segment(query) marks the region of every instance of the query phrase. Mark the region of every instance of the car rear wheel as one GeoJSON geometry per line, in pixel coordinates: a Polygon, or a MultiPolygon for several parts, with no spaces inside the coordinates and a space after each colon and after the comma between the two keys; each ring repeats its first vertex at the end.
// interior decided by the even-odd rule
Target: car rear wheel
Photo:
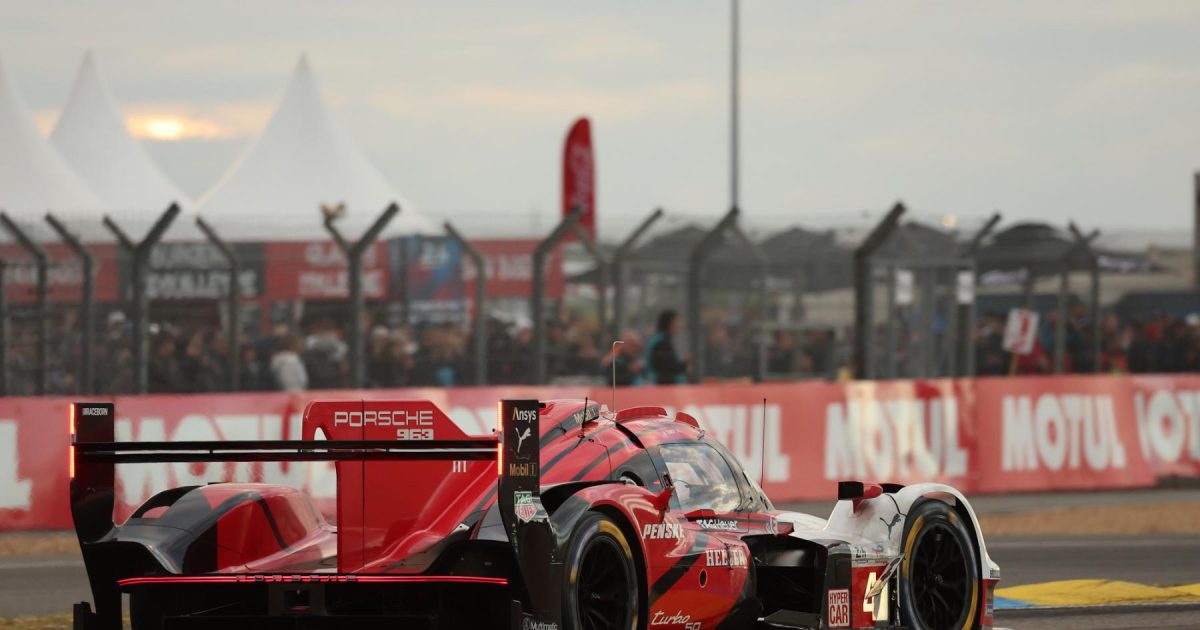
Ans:
{"type": "Polygon", "coordinates": [[[907,516],[904,538],[904,558],[901,565],[899,602],[904,624],[917,630],[969,630],[976,627],[979,617],[979,601],[980,585],[974,548],[969,532],[954,509],[942,501],[928,500],[915,506],[907,516]]]}
{"type": "Polygon", "coordinates": [[[610,518],[598,512],[588,512],[576,525],[567,548],[563,597],[563,617],[565,630],[633,630],[638,619],[638,583],[635,571],[635,562],[629,542],[616,523],[610,518]]]}

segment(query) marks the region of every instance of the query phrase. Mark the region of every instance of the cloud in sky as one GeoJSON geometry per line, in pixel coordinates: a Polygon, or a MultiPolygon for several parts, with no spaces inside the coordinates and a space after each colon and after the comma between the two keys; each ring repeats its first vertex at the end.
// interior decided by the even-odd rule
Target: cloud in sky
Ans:
{"type": "MultiPolygon", "coordinates": [[[[548,228],[558,207],[560,142],[574,116],[586,114],[594,118],[601,231],[614,239],[652,207],[715,219],[728,205],[728,3],[721,0],[605,3],[485,2],[433,3],[367,1],[351,3],[216,0],[198,5],[121,0],[96,4],[0,0],[0,52],[41,119],[54,120],[84,49],[92,48],[131,122],[172,117],[197,132],[153,151],[187,190],[198,193],[267,119],[298,55],[307,50],[324,89],[348,128],[398,189],[435,215],[485,217],[537,214],[548,228]]],[[[743,207],[750,221],[773,226],[885,209],[898,197],[931,216],[984,214],[998,208],[1011,218],[1075,219],[1084,224],[1175,228],[1189,225],[1191,173],[1200,166],[1200,76],[1194,64],[1200,57],[1200,6],[1194,2],[1073,0],[1052,3],[796,2],[785,0],[743,0],[743,207]]]]}

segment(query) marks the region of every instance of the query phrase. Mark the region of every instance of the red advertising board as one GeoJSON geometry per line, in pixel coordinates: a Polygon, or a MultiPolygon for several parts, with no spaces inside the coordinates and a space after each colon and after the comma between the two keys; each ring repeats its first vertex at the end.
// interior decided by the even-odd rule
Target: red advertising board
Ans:
{"type": "MultiPolygon", "coordinates": [[[[483,239],[470,242],[484,257],[487,268],[486,290],[489,299],[510,298],[529,298],[532,294],[533,254],[540,241],[534,239],[483,239]]],[[[556,298],[562,295],[565,281],[562,269],[562,248],[555,248],[547,255],[545,268],[546,296],[556,298]]],[[[467,286],[467,294],[470,295],[476,275],[475,267],[470,257],[463,257],[463,279],[467,286]]]]}
{"type": "MultiPolygon", "coordinates": [[[[1200,477],[1200,376],[1090,377],[1074,376],[945,380],[625,388],[618,391],[618,406],[659,405],[696,416],[709,434],[729,447],[776,501],[830,499],[841,479],[899,482],[944,481],[968,493],[1142,487],[1165,475],[1200,477]]],[[[424,398],[433,401],[469,434],[489,434],[494,426],[495,401],[505,397],[582,398],[610,401],[608,388],[570,387],[486,387],[349,392],[117,397],[116,435],[122,440],[233,440],[298,438],[302,406],[313,398],[424,398]]],[[[70,525],[67,507],[68,465],[67,398],[0,398],[0,529],[66,528],[70,525]]],[[[283,483],[305,489],[327,507],[334,500],[332,469],[328,464],[143,464],[118,467],[121,515],[165,487],[227,479],[283,483]]]]}
{"type": "MultiPolygon", "coordinates": [[[[976,426],[979,432],[975,450],[980,474],[972,487],[983,492],[999,492],[1145,486],[1154,483],[1153,465],[1143,454],[1140,446],[1130,378],[1110,376],[1070,376],[1047,378],[1032,377],[979,379],[974,381],[976,426]]],[[[1198,459],[1190,463],[1194,474],[1200,474],[1198,459]]]]}
{"type": "MultiPolygon", "coordinates": [[[[55,303],[79,301],[82,296],[83,275],[81,263],[68,246],[60,242],[42,245],[50,260],[48,271],[49,300],[55,303]]],[[[13,304],[33,303],[36,299],[36,268],[33,261],[22,247],[15,243],[0,244],[0,258],[5,261],[6,298],[13,304]]],[[[97,301],[110,302],[118,300],[118,253],[116,244],[90,244],[86,247],[93,257],[93,290],[97,301]]]]}
{"type": "MultiPolygon", "coordinates": [[[[265,244],[265,286],[264,297],[273,300],[319,299],[346,299],[349,294],[348,262],[340,249],[333,241],[313,241],[309,242],[269,242],[265,244]]],[[[363,293],[367,299],[379,299],[387,296],[389,288],[389,268],[386,242],[378,241],[366,250],[363,257],[363,293]]]]}

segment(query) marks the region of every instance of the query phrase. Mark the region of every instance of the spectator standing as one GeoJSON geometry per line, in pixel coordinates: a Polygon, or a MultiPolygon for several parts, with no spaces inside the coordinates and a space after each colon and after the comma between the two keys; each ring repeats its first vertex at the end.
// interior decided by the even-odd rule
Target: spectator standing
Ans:
{"type": "Polygon", "coordinates": [[[290,336],[285,338],[279,350],[272,356],[270,364],[271,371],[280,390],[289,392],[302,391],[308,389],[308,375],[300,354],[304,349],[305,343],[302,338],[295,336],[290,336]]]}
{"type": "Polygon", "coordinates": [[[240,380],[239,391],[259,391],[270,388],[270,379],[264,378],[265,371],[263,364],[259,359],[257,351],[254,345],[249,343],[242,343],[239,358],[241,364],[239,376],[240,380]]]}
{"type": "Polygon", "coordinates": [[[183,391],[183,380],[179,362],[176,355],[177,351],[176,343],[169,333],[164,331],[159,333],[153,340],[155,350],[150,359],[148,370],[148,388],[151,393],[173,393],[183,391]]]}
{"type": "Polygon", "coordinates": [[[631,330],[625,332],[621,344],[613,344],[612,348],[601,360],[601,377],[607,380],[615,377],[615,384],[621,386],[638,385],[642,383],[642,374],[644,367],[644,360],[640,357],[643,349],[637,333],[631,330]]]}
{"type": "Polygon", "coordinates": [[[688,360],[677,353],[672,342],[673,338],[682,327],[682,321],[674,310],[668,309],[661,312],[658,318],[655,334],[647,343],[644,381],[651,384],[683,384],[685,378],[688,360]]]}
{"type": "Polygon", "coordinates": [[[345,386],[346,365],[348,347],[341,337],[341,332],[331,320],[326,319],[319,322],[316,328],[306,341],[303,351],[303,358],[311,389],[335,389],[345,386]]]}

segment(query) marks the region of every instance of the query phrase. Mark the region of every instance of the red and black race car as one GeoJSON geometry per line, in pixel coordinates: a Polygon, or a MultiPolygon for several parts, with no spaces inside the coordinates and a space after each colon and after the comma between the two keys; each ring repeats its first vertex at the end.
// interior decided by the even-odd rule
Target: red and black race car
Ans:
{"type": "Polygon", "coordinates": [[[128,595],[132,628],[503,628],[531,630],[790,628],[990,628],[993,596],[1000,572],[987,554],[977,521],[964,496],[944,485],[839,484],[839,500],[828,519],[778,510],[727,449],[707,436],[695,418],[650,406],[612,412],[586,401],[501,400],[495,435],[469,437],[429,401],[314,401],[305,409],[302,441],[115,443],[111,404],[73,404],[71,507],[95,601],[75,605],[75,628],[121,629],[123,593],[128,595]],[[309,496],[288,486],[226,482],[171,489],[152,497],[119,526],[113,523],[117,463],[177,462],[333,461],[337,476],[336,526],[324,517],[309,496]]]}

